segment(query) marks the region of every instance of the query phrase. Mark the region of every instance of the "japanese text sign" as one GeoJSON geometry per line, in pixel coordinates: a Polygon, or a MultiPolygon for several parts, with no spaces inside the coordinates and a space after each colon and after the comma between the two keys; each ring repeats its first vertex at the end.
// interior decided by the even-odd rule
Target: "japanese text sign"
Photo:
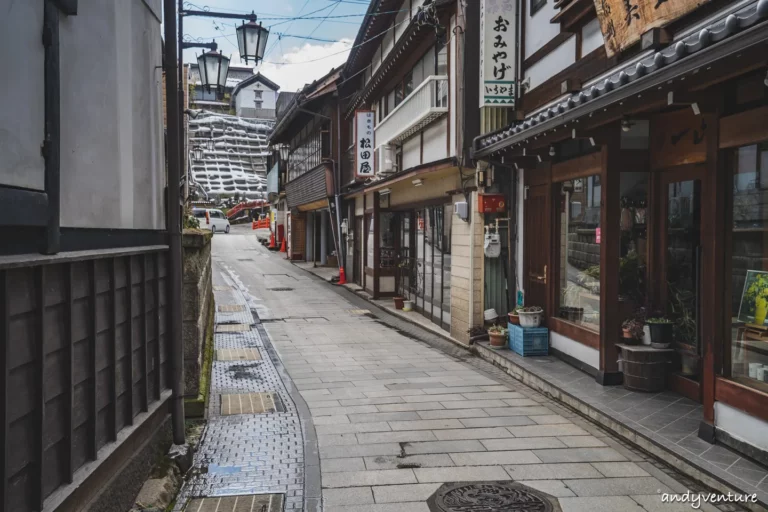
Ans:
{"type": "Polygon", "coordinates": [[[374,177],[374,111],[355,111],[355,177],[374,177]]]}
{"type": "Polygon", "coordinates": [[[662,27],[692,11],[709,0],[594,0],[605,43],[606,52],[609,57],[624,50],[641,39],[642,34],[654,28],[662,27]]]}
{"type": "Polygon", "coordinates": [[[480,107],[487,106],[515,106],[517,83],[517,46],[516,41],[517,25],[515,0],[480,0],[480,31],[482,40],[480,46],[480,107]]]}

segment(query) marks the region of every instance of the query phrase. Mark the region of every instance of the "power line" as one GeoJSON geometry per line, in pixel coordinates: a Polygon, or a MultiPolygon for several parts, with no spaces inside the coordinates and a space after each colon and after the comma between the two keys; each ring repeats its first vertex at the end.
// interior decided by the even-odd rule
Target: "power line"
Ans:
{"type": "MultiPolygon", "coordinates": [[[[325,19],[321,20],[310,33],[308,37],[312,36],[317,30],[327,19],[326,17],[325,19]]],[[[329,15],[341,4],[341,0],[337,0],[336,2],[329,13],[329,15]]]]}

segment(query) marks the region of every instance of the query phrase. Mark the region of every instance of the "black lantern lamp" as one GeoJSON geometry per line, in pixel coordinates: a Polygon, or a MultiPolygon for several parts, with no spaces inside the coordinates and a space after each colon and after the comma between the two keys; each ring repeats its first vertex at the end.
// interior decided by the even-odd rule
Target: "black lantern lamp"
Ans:
{"type": "Polygon", "coordinates": [[[285,143],[283,143],[278,146],[280,157],[283,162],[287,162],[289,157],[290,151],[290,145],[285,143]]]}
{"type": "Polygon", "coordinates": [[[261,23],[256,23],[257,17],[253,11],[248,17],[248,23],[244,22],[241,26],[237,27],[236,32],[239,50],[241,58],[248,64],[250,58],[257,66],[263,58],[269,33],[268,29],[263,27],[261,23]]]}
{"type": "Polygon", "coordinates": [[[195,160],[202,160],[203,158],[203,148],[199,146],[194,146],[193,149],[193,156],[195,160]]]}
{"type": "Polygon", "coordinates": [[[213,127],[211,125],[210,136],[206,141],[206,148],[210,151],[214,151],[215,149],[215,144],[213,131],[213,127]]]}
{"type": "Polygon", "coordinates": [[[201,85],[210,93],[212,88],[223,91],[226,85],[230,59],[214,49],[197,57],[201,81],[201,85]]]}

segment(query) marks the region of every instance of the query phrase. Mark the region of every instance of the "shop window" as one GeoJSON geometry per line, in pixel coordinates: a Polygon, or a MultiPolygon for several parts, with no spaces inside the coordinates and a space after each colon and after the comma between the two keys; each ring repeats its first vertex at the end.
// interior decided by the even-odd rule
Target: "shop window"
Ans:
{"type": "Polygon", "coordinates": [[[601,187],[599,175],[561,182],[559,265],[559,298],[558,317],[598,333],[600,325],[600,253],[601,235],[600,220],[601,212],[600,191],[601,187]]]}
{"type": "Polygon", "coordinates": [[[620,229],[619,293],[619,311],[622,316],[622,320],[639,316],[646,316],[643,311],[647,306],[647,287],[646,274],[648,258],[648,240],[647,215],[649,173],[641,172],[627,172],[620,174],[621,212],[619,219],[620,229]]]}
{"type": "Polygon", "coordinates": [[[395,243],[397,232],[397,224],[398,220],[395,213],[391,212],[383,212],[379,214],[380,216],[380,238],[379,242],[380,252],[380,258],[379,260],[380,268],[394,268],[397,263],[397,249],[395,243]]]}
{"type": "Polygon", "coordinates": [[[768,391],[768,324],[765,319],[768,308],[768,193],[764,174],[768,168],[768,143],[737,148],[731,161],[733,177],[731,209],[732,214],[731,233],[731,351],[731,372],[732,378],[746,385],[768,391]]]}

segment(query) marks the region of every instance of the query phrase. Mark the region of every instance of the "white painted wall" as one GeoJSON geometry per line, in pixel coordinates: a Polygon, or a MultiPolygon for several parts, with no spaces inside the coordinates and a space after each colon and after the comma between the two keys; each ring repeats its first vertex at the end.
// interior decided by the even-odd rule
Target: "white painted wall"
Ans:
{"type": "Polygon", "coordinates": [[[1,9],[3,27],[0,31],[0,45],[4,70],[0,75],[0,184],[43,191],[45,184],[45,162],[39,150],[44,137],[44,50],[41,40],[44,2],[35,1],[17,1],[9,3],[1,9]]]}
{"type": "Polygon", "coordinates": [[[596,369],[599,369],[599,351],[583,344],[552,331],[550,331],[550,346],[555,349],[576,359],[596,369]]]}
{"type": "Polygon", "coordinates": [[[525,74],[524,79],[529,79],[530,83],[529,90],[536,88],[547,80],[575,62],[576,50],[576,37],[572,36],[553,51],[529,68],[525,70],[525,74]]]}
{"type": "MultiPolygon", "coordinates": [[[[530,9],[526,9],[525,30],[525,58],[529,57],[538,50],[545,44],[560,33],[560,23],[550,23],[550,20],[559,12],[554,8],[555,0],[547,0],[547,3],[533,16],[530,15],[530,9]]],[[[521,0],[526,2],[529,0],[521,0]]]]}
{"type": "Polygon", "coordinates": [[[273,90],[261,82],[257,81],[239,90],[235,98],[235,105],[238,116],[243,108],[257,108],[255,103],[257,94],[256,91],[260,91],[262,104],[261,109],[275,109],[276,102],[278,91],[273,90]]]}
{"type": "MultiPolygon", "coordinates": [[[[160,22],[143,2],[80,0],[78,16],[62,17],[60,28],[62,149],[61,154],[61,223],[63,227],[162,229],[165,223],[163,190],[166,183],[162,107],[162,65],[160,22]]],[[[32,31],[39,38],[39,28],[32,31]]]]}
{"type": "Polygon", "coordinates": [[[581,52],[582,58],[597,49],[604,46],[604,42],[598,18],[596,18],[589,22],[582,27],[582,50],[581,52]]]}
{"type": "MultiPolygon", "coordinates": [[[[458,103],[457,99],[458,65],[457,52],[458,54],[457,38],[451,37],[449,47],[449,54],[450,62],[449,67],[450,71],[449,78],[449,113],[450,125],[449,156],[455,156],[457,152],[456,143],[457,121],[458,103]]],[[[452,16],[450,22],[450,33],[455,33],[456,23],[456,17],[452,16]]]]}
{"type": "Polygon", "coordinates": [[[768,423],[730,406],[722,402],[714,402],[715,422],[715,426],[719,429],[728,432],[733,438],[751,445],[765,451],[768,450],[768,423]]]}
{"type": "Polygon", "coordinates": [[[439,120],[431,124],[423,130],[423,163],[427,163],[443,159],[448,156],[447,140],[448,118],[444,116],[439,120]]]}
{"type": "Polygon", "coordinates": [[[421,164],[421,134],[418,133],[407,140],[403,142],[403,156],[402,160],[404,170],[421,164]]]}

